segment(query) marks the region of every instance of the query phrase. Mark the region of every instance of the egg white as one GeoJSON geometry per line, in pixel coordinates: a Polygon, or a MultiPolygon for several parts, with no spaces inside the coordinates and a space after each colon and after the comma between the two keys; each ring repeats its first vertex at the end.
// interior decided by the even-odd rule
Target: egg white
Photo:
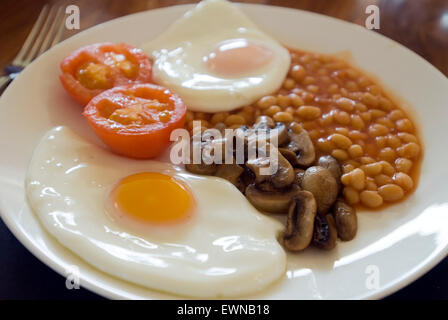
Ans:
{"type": "Polygon", "coordinates": [[[280,223],[258,212],[232,184],[220,178],[193,175],[168,163],[127,159],[113,154],[82,139],[66,127],[58,127],[49,131],[37,146],[32,157],[26,177],[26,192],[29,204],[46,230],[64,246],[91,264],[104,272],[127,281],[150,288],[179,295],[204,298],[233,297],[258,292],[282,276],[286,267],[286,254],[275,238],[282,229],[280,223]],[[193,192],[197,205],[197,209],[190,222],[171,227],[130,228],[113,219],[107,211],[108,193],[119,180],[134,173],[151,171],[170,175],[185,182],[193,192]]]}
{"type": "Polygon", "coordinates": [[[154,40],[142,45],[143,50],[154,59],[153,72],[154,81],[173,90],[183,99],[189,109],[193,111],[214,112],[229,111],[245,105],[251,104],[264,95],[269,94],[279,89],[283,82],[290,66],[290,56],[288,51],[275,40],[264,33],[239,9],[227,1],[223,0],[204,0],[174,23],[154,40]],[[219,43],[233,39],[245,39],[269,49],[273,52],[273,59],[266,65],[251,73],[230,77],[225,77],[212,73],[207,69],[203,59],[219,43]]]}

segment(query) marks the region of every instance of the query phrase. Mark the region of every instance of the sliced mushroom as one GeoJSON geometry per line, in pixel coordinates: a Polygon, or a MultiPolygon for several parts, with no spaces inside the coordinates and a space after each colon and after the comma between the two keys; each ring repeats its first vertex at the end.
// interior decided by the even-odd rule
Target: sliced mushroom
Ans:
{"type": "Polygon", "coordinates": [[[307,169],[303,177],[301,185],[302,189],[309,191],[313,194],[316,200],[317,204],[317,212],[320,214],[326,214],[336,200],[338,193],[338,185],[336,180],[330,172],[329,170],[319,166],[312,166],[307,169]]]}
{"type": "Polygon", "coordinates": [[[215,176],[223,178],[227,180],[236,186],[239,187],[239,186],[241,182],[239,179],[242,174],[244,171],[243,167],[235,163],[231,164],[223,164],[219,165],[216,172],[215,171],[215,176]]]}
{"type": "Polygon", "coordinates": [[[273,192],[266,192],[259,189],[255,184],[251,184],[245,189],[245,194],[250,203],[260,211],[264,211],[270,213],[287,213],[289,205],[292,199],[296,196],[300,189],[297,185],[293,185],[289,188],[273,192]]]}
{"type": "Polygon", "coordinates": [[[264,157],[260,157],[246,162],[246,166],[253,171],[256,177],[255,183],[259,184],[265,181],[269,181],[277,188],[282,188],[286,187],[290,185],[294,182],[295,175],[294,174],[294,170],[289,161],[284,158],[280,152],[274,152],[274,147],[270,145],[266,148],[269,150],[269,156],[264,157]],[[273,167],[277,164],[277,170],[272,174],[262,174],[261,169],[267,170],[270,166],[273,167]]]}
{"type": "Polygon", "coordinates": [[[275,123],[270,117],[266,116],[260,116],[252,128],[248,128],[245,126],[238,128],[236,132],[236,139],[243,139],[246,146],[251,139],[261,139],[261,130],[265,130],[265,136],[266,142],[270,142],[276,140],[278,146],[285,144],[289,141],[289,137],[287,128],[285,124],[280,122],[275,123]]]}
{"type": "Polygon", "coordinates": [[[291,165],[295,167],[300,165],[296,153],[287,148],[279,148],[280,153],[289,161],[291,165]]]}
{"type": "Polygon", "coordinates": [[[325,155],[327,156],[321,156],[318,160],[318,165],[329,170],[330,172],[334,177],[338,183],[339,185],[340,183],[340,179],[342,175],[342,171],[341,167],[339,163],[336,159],[329,155],[325,155]]]}
{"type": "Polygon", "coordinates": [[[293,152],[297,155],[297,164],[301,166],[309,166],[314,162],[315,158],[315,149],[313,144],[306,130],[296,123],[288,129],[289,142],[284,148],[288,149],[293,152]]]}
{"type": "Polygon", "coordinates": [[[291,203],[289,208],[286,229],[284,236],[284,245],[288,250],[295,251],[300,251],[309,246],[313,238],[314,221],[316,216],[316,202],[313,195],[307,191],[299,191],[291,203]]]}
{"type": "Polygon", "coordinates": [[[190,163],[185,165],[187,171],[197,174],[204,175],[214,175],[218,168],[217,164],[212,160],[214,159],[209,159],[210,163],[208,164],[204,162],[204,153],[203,155],[202,150],[203,146],[207,143],[203,142],[193,142],[194,140],[193,139],[190,145],[190,163]],[[200,145],[201,154],[200,163],[194,163],[194,156],[193,147],[200,145]]]}
{"type": "Polygon", "coordinates": [[[344,241],[348,241],[353,239],[356,235],[357,231],[357,216],[355,208],[349,205],[345,201],[338,199],[335,203],[333,207],[333,213],[339,238],[344,241]]]}
{"type": "Polygon", "coordinates": [[[294,168],[295,178],[295,183],[300,186],[301,186],[304,174],[305,174],[305,170],[297,168],[295,170],[294,168]]]}
{"type": "Polygon", "coordinates": [[[333,249],[336,245],[337,237],[337,231],[336,227],[335,222],[332,215],[328,214],[329,215],[317,215],[315,219],[314,225],[313,244],[317,247],[325,250],[329,250],[333,249]]]}

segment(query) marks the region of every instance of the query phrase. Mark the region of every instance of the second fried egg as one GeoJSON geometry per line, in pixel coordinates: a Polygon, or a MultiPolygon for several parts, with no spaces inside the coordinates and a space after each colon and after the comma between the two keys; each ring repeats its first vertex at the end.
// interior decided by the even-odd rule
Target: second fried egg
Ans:
{"type": "Polygon", "coordinates": [[[142,46],[145,52],[154,59],[153,72],[153,78],[159,84],[169,88],[181,96],[190,111],[214,112],[229,111],[253,103],[262,96],[276,91],[282,84],[289,69],[290,63],[290,56],[288,51],[276,41],[264,33],[239,9],[227,1],[223,0],[204,0],[172,25],[155,39],[142,46]]]}

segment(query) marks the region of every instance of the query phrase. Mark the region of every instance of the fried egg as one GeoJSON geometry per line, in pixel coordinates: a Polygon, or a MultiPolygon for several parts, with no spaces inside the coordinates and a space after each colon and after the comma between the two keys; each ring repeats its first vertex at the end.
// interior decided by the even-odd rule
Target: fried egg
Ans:
{"type": "Polygon", "coordinates": [[[95,267],[112,276],[153,289],[183,296],[204,298],[233,297],[258,292],[281,277],[286,269],[286,255],[276,238],[282,227],[280,223],[258,212],[230,182],[216,177],[198,176],[186,172],[181,168],[159,161],[143,161],[124,158],[113,154],[81,138],[66,127],[57,127],[46,133],[34,151],[26,177],[26,191],[28,202],[45,229],[64,246],[95,267]]]}
{"type": "Polygon", "coordinates": [[[207,112],[229,111],[245,105],[251,104],[264,95],[269,94],[280,88],[289,69],[290,63],[290,56],[288,51],[276,41],[261,31],[245,14],[232,4],[224,0],[204,0],[169,27],[166,31],[150,42],[142,45],[143,50],[154,59],[153,70],[153,78],[155,82],[171,89],[182,97],[189,110],[207,112]]]}

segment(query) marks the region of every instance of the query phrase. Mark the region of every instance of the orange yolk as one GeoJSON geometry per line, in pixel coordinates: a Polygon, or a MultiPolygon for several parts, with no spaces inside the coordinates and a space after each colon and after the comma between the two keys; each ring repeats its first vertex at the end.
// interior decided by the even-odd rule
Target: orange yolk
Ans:
{"type": "Polygon", "coordinates": [[[154,224],[178,222],[189,218],[193,212],[194,200],[190,192],[182,182],[170,176],[159,173],[151,172],[140,173],[129,176],[120,181],[112,192],[116,208],[130,217],[139,221],[154,224]]]}
{"type": "Polygon", "coordinates": [[[273,59],[273,52],[266,47],[251,43],[244,39],[235,39],[222,42],[207,56],[204,59],[205,62],[208,69],[217,74],[228,76],[233,76],[250,73],[268,64],[273,59]]]}

